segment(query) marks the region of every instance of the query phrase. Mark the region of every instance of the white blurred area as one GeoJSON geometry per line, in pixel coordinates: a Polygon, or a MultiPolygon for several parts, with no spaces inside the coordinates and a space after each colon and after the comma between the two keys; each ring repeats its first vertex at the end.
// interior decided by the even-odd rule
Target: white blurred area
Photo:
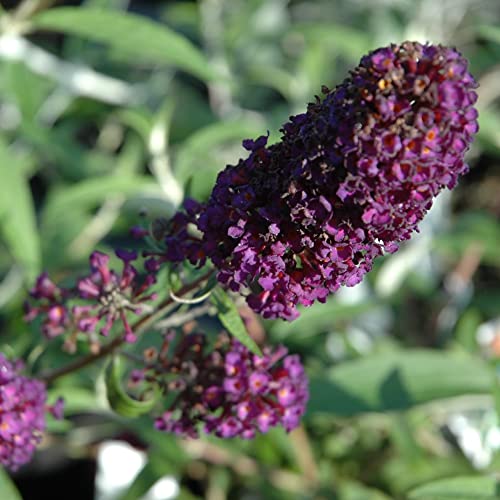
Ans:
{"type": "MultiPolygon", "coordinates": [[[[142,469],[146,464],[147,456],[145,452],[140,451],[123,441],[110,440],[104,442],[100,445],[97,457],[97,471],[95,500],[117,500],[126,492],[142,469]]],[[[171,476],[164,476],[155,483],[146,494],[136,500],[169,500],[177,498],[180,490],[177,480],[171,476]]]]}
{"type": "Polygon", "coordinates": [[[479,470],[487,468],[491,463],[495,454],[500,448],[500,429],[497,418],[496,412],[492,407],[489,411],[473,411],[468,414],[462,413],[452,415],[448,420],[448,427],[454,436],[460,449],[473,467],[479,470]]]}

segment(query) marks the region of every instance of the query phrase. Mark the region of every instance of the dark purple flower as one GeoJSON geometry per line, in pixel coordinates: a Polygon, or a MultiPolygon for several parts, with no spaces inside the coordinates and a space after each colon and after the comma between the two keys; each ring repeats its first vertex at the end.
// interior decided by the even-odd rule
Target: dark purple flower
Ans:
{"type": "Polygon", "coordinates": [[[158,251],[148,251],[143,254],[150,259],[146,263],[147,268],[152,271],[157,271],[161,263],[166,262],[178,263],[187,260],[194,265],[203,265],[206,259],[197,224],[198,218],[203,208],[203,205],[188,197],[183,204],[182,210],[175,213],[173,217],[168,221],[161,219],[155,221],[157,227],[153,224],[153,236],[165,249],[158,251]]]}
{"type": "Polygon", "coordinates": [[[103,323],[99,330],[102,335],[107,336],[115,321],[120,321],[124,329],[124,337],[127,342],[135,342],[136,337],[130,326],[126,315],[128,311],[138,315],[143,314],[147,302],[156,298],[155,294],[148,291],[155,282],[154,275],[149,274],[141,281],[137,271],[131,263],[138,257],[136,253],[123,250],[116,250],[117,257],[123,261],[123,268],[120,275],[109,268],[109,256],[96,250],[90,257],[91,274],[77,282],[77,289],[80,297],[91,301],[90,305],[75,306],[72,312],[79,330],[85,332],[93,332],[99,324],[103,323]]]}
{"type": "Polygon", "coordinates": [[[30,293],[36,301],[34,305],[25,303],[25,320],[30,321],[39,316],[42,316],[42,331],[48,339],[64,333],[69,333],[65,343],[66,350],[74,351],[77,333],[82,332],[88,335],[93,347],[98,349],[97,333],[107,336],[115,322],[119,321],[123,326],[125,341],[134,342],[136,337],[128,321],[128,314],[140,315],[151,307],[148,303],[156,298],[156,294],[150,291],[156,280],[155,273],[149,272],[142,278],[132,263],[138,257],[134,251],[117,250],[116,255],[123,263],[122,272],[118,273],[109,267],[109,255],[96,251],[90,255],[90,274],[80,279],[74,288],[63,288],[56,285],[49,279],[46,273],[40,275],[30,293]]]}
{"type": "Polygon", "coordinates": [[[53,283],[48,276],[44,271],[37,279],[34,287],[30,290],[30,294],[37,302],[35,306],[31,305],[28,301],[24,303],[25,314],[25,321],[31,321],[40,315],[44,318],[42,322],[42,332],[46,338],[51,339],[64,333],[70,325],[70,315],[65,303],[65,301],[69,295],[69,290],[58,286],[53,283]]]}
{"type": "MultiPolygon", "coordinates": [[[[283,127],[282,141],[269,147],[265,136],[243,142],[250,156],[220,173],[208,203],[193,219],[203,234],[203,246],[199,254],[211,259],[218,271],[218,280],[230,290],[246,294],[249,306],[266,317],[297,318],[297,304],[308,306],[317,301],[323,302],[342,285],[352,286],[360,282],[377,256],[396,251],[400,242],[409,239],[441,190],[454,187],[459,177],[468,170],[463,158],[477,130],[475,81],[467,70],[467,62],[454,48],[406,42],[376,50],[364,57],[343,83],[309,106],[306,113],[294,116],[283,127]]],[[[177,260],[187,256],[194,263],[196,254],[186,249],[180,240],[170,246],[177,260]]]]}
{"type": "Polygon", "coordinates": [[[193,333],[182,338],[175,347],[171,350],[172,337],[169,338],[161,352],[171,351],[170,356],[161,354],[147,363],[143,379],[153,381],[165,390],[166,395],[174,400],[155,424],[157,429],[188,437],[197,437],[199,424],[207,432],[223,438],[238,436],[247,439],[253,438],[257,432],[267,432],[270,428],[280,425],[289,431],[298,426],[308,398],[308,382],[298,356],[288,356],[285,348],[281,346],[274,350],[268,347],[264,348],[262,357],[255,356],[239,342],[224,335],[220,336],[213,350],[207,352],[207,339],[205,335],[193,333]]]}
{"type": "Polygon", "coordinates": [[[140,240],[144,238],[149,234],[147,230],[146,229],[142,227],[137,225],[138,226],[134,226],[129,229],[129,233],[132,238],[140,240]]]}
{"type": "Polygon", "coordinates": [[[129,380],[129,385],[133,387],[134,386],[136,386],[141,383],[144,379],[144,373],[143,371],[139,369],[135,369],[130,373],[129,380]]]}
{"type": "Polygon", "coordinates": [[[46,408],[55,419],[59,420],[63,419],[64,415],[64,411],[65,403],[64,399],[60,397],[56,401],[53,405],[47,405],[47,407],[46,408]]]}
{"type": "Polygon", "coordinates": [[[18,375],[23,363],[10,361],[0,352],[0,463],[11,470],[16,470],[22,465],[30,461],[45,429],[46,390],[43,382],[18,375]]]}

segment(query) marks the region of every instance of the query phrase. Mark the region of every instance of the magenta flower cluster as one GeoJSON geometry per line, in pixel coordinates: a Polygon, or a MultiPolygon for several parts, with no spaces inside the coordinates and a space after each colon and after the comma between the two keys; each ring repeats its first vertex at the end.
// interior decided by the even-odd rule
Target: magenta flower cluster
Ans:
{"type": "MultiPolygon", "coordinates": [[[[66,334],[66,350],[75,351],[77,338],[88,337],[93,354],[100,352],[99,335],[109,336],[116,322],[119,326],[118,342],[136,342],[131,316],[154,314],[156,273],[164,263],[204,265],[208,259],[215,267],[218,281],[229,290],[245,295],[250,308],[268,318],[296,319],[299,305],[309,306],[324,301],[341,286],[353,286],[361,281],[377,256],[397,251],[399,243],[409,239],[441,190],[453,187],[468,168],[463,159],[478,129],[474,78],[468,72],[466,60],[454,49],[435,45],[406,42],[370,52],[336,89],[323,88],[323,97],[310,104],[306,112],[290,118],[283,127],[281,141],[271,146],[265,136],[242,142],[249,156],[221,172],[206,205],[187,199],[180,210],[168,221],[159,218],[152,226],[153,250],[143,252],[145,273],[137,272],[137,253],[119,250],[115,253],[123,264],[121,273],[110,268],[110,256],[95,250],[90,257],[90,272],[70,288],[54,283],[45,272],[37,280],[26,308],[26,320],[40,319],[43,334],[49,339],[66,334]]],[[[240,437],[248,440],[278,425],[289,431],[298,426],[308,401],[308,381],[299,357],[288,353],[285,347],[265,347],[260,358],[236,340],[222,333],[213,344],[205,334],[194,332],[180,336],[170,330],[159,349],[147,349],[143,368],[131,372],[130,384],[142,398],[153,386],[160,388],[164,397],[163,413],[154,420],[157,429],[185,437],[198,437],[200,430],[222,438],[240,437]]],[[[14,470],[31,458],[44,430],[46,409],[61,417],[62,400],[47,408],[45,383],[19,375],[19,362],[10,362],[0,352],[0,463],[14,470]]],[[[147,231],[134,227],[132,235],[144,239],[147,231]]],[[[207,280],[207,274],[191,284],[187,291],[207,280]]],[[[173,294],[163,305],[169,305],[178,298],[173,294]]],[[[136,324],[144,326],[147,316],[136,324]]]]}
{"type": "Polygon", "coordinates": [[[240,437],[251,440],[257,432],[266,433],[271,427],[282,426],[289,432],[298,425],[308,399],[308,382],[298,355],[287,355],[287,350],[281,346],[276,349],[264,348],[262,358],[253,354],[239,342],[224,335],[220,336],[214,348],[210,350],[206,334],[192,333],[183,337],[171,352],[170,345],[176,337],[170,332],[160,353],[149,356],[147,368],[142,371],[133,371],[131,379],[134,383],[144,380],[153,381],[162,387],[167,397],[172,398],[169,407],[156,421],[156,429],[187,437],[197,437],[200,425],[205,432],[224,438],[240,437]]]}
{"type": "Polygon", "coordinates": [[[30,293],[36,304],[26,303],[26,319],[30,321],[38,317],[42,317],[42,331],[49,340],[64,333],[70,333],[69,342],[74,342],[71,337],[80,332],[87,334],[92,344],[98,346],[97,332],[107,337],[115,321],[122,323],[125,341],[133,342],[137,339],[127,319],[127,313],[139,315],[149,308],[148,302],[156,299],[156,294],[150,290],[156,281],[155,275],[151,272],[142,277],[131,263],[138,258],[136,253],[118,249],[115,254],[123,263],[123,268],[120,274],[109,268],[109,255],[96,251],[90,255],[90,274],[78,280],[74,288],[64,288],[53,283],[45,272],[40,275],[30,293]],[[70,306],[71,301],[75,304],[70,306]]]}
{"type": "MultiPolygon", "coordinates": [[[[186,220],[197,225],[204,235],[197,249],[191,239],[189,256],[198,255],[209,257],[217,268],[219,281],[235,292],[246,293],[249,306],[266,317],[292,320],[298,316],[297,304],[308,306],[317,300],[322,302],[342,285],[352,286],[360,282],[377,256],[398,250],[398,243],[409,238],[433,203],[434,197],[444,188],[452,188],[467,169],[463,159],[477,129],[475,81],[467,69],[467,62],[456,50],[441,46],[407,42],[376,50],[364,57],[346,80],[333,91],[324,88],[325,97],[309,105],[307,112],[293,117],[283,127],[282,142],[267,147],[267,137],[243,142],[250,155],[221,172],[206,207],[195,214],[191,211],[186,220]]],[[[175,248],[182,253],[183,247],[176,241],[175,248]]]]}
{"type": "Polygon", "coordinates": [[[11,470],[16,470],[22,465],[30,461],[35,450],[41,439],[45,428],[46,392],[44,382],[20,376],[19,372],[23,366],[20,361],[12,362],[6,359],[4,355],[0,352],[0,463],[11,470]]]}

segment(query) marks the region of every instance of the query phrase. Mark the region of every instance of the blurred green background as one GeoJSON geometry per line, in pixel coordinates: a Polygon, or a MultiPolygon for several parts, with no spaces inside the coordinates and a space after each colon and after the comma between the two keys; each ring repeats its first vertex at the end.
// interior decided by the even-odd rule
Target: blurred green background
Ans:
{"type": "MultiPolygon", "coordinates": [[[[123,437],[147,450],[146,465],[131,487],[98,490],[95,499],[140,499],[161,476],[170,476],[177,489],[169,496],[143,498],[270,499],[324,499],[357,500],[456,498],[500,498],[493,474],[499,468],[500,428],[497,366],[500,353],[500,5],[497,0],[202,0],[198,1],[94,0],[66,2],[27,0],[22,3],[3,1],[0,24],[0,342],[8,355],[25,357],[34,371],[69,358],[22,321],[22,303],[36,274],[47,269],[57,280],[82,272],[94,247],[105,251],[128,243],[129,226],[171,214],[187,190],[200,201],[207,198],[218,171],[244,154],[240,141],[270,132],[271,141],[279,140],[279,126],[318,95],[322,84],[335,87],[366,52],[389,43],[408,40],[455,45],[468,59],[479,84],[480,132],[468,156],[471,170],[453,193],[443,193],[412,240],[396,254],[380,261],[360,286],[342,291],[325,305],[315,305],[293,323],[267,322],[263,325],[270,342],[282,342],[302,356],[311,378],[311,399],[303,427],[289,436],[277,429],[251,442],[205,439],[195,442],[180,441],[153,431],[149,420],[127,421],[112,416],[105,406],[97,368],[61,381],[53,392],[67,394],[67,421],[54,423],[37,460],[15,478],[21,488],[34,477],[49,476],[64,461],[95,457],[101,440],[123,437]],[[55,452],[59,459],[53,468],[47,465],[55,452]],[[53,3],[69,9],[49,9],[53,3]]],[[[63,487],[54,479],[47,487],[55,500],[63,487]]]]}

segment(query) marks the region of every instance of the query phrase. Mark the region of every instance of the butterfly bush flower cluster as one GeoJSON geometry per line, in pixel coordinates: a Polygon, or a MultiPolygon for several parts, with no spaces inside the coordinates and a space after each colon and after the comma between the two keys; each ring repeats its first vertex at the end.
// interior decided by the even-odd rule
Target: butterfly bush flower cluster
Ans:
{"type": "Polygon", "coordinates": [[[156,421],[156,428],[162,431],[171,432],[184,437],[198,437],[200,427],[206,432],[222,438],[240,437],[251,440],[257,432],[266,433],[271,427],[282,426],[289,432],[298,425],[308,399],[308,382],[302,365],[297,355],[288,355],[283,345],[274,350],[266,346],[261,357],[252,354],[244,345],[222,333],[212,349],[206,335],[200,333],[191,333],[182,337],[175,346],[175,332],[166,335],[164,344],[160,351],[150,350],[146,352],[146,367],[142,370],[134,370],[131,375],[131,385],[146,382],[158,383],[170,400],[168,408],[156,421]]]}
{"type": "MultiPolygon", "coordinates": [[[[477,131],[476,83],[468,71],[466,61],[454,48],[406,42],[378,49],[365,56],[344,81],[333,90],[323,87],[323,97],[310,104],[306,112],[292,117],[282,128],[282,141],[269,146],[267,136],[242,142],[249,155],[221,171],[208,201],[204,205],[188,198],[171,220],[157,219],[152,226],[153,249],[143,250],[144,272],[137,271],[137,252],[115,251],[123,266],[120,272],[110,268],[110,256],[95,250],[90,257],[90,272],[71,287],[56,283],[45,273],[38,277],[25,308],[27,321],[39,320],[44,337],[51,339],[65,334],[65,349],[75,351],[77,338],[88,337],[92,352],[74,364],[77,369],[112,352],[119,344],[135,342],[137,332],[143,331],[174,302],[184,300],[172,294],[156,306],[155,277],[164,264],[204,266],[207,261],[214,266],[218,281],[229,290],[245,295],[250,308],[268,318],[296,319],[297,306],[323,302],[341,286],[357,285],[372,267],[375,257],[398,250],[399,243],[409,239],[441,190],[453,187],[468,168],[463,159],[477,131]],[[118,335],[101,350],[98,336],[109,336],[116,323],[118,335]],[[139,316],[135,330],[130,317],[139,316]]],[[[153,386],[161,388],[164,410],[155,420],[156,429],[185,437],[197,437],[201,431],[223,438],[239,437],[249,439],[278,425],[289,431],[298,426],[308,399],[308,381],[299,357],[288,353],[285,347],[264,347],[262,356],[256,356],[238,341],[223,333],[213,342],[207,335],[194,331],[181,335],[168,331],[160,347],[146,349],[143,367],[132,371],[128,383],[142,399],[153,386]]],[[[45,382],[21,376],[21,362],[11,362],[0,352],[0,463],[13,470],[30,460],[45,428],[45,410],[61,417],[62,401],[47,407],[45,382]]],[[[203,274],[183,289],[186,294],[209,279],[203,274]]],[[[134,237],[151,241],[146,230],[136,227],[130,231],[134,237]]],[[[71,373],[65,366],[58,374],[71,373]]]]}
{"type": "Polygon", "coordinates": [[[332,91],[324,88],[324,97],[309,105],[307,112],[294,116],[282,127],[282,141],[268,147],[266,137],[242,142],[250,156],[220,173],[207,205],[196,213],[187,210],[183,220],[196,225],[204,236],[196,243],[191,240],[187,248],[176,238],[183,233],[177,227],[170,252],[179,260],[182,254],[192,260],[194,255],[209,257],[217,269],[219,281],[235,292],[245,293],[250,306],[265,317],[292,320],[298,316],[297,304],[308,306],[317,300],[322,302],[342,285],[353,286],[362,280],[377,256],[396,251],[400,242],[409,238],[431,206],[434,198],[443,188],[453,188],[459,176],[468,170],[463,158],[477,130],[476,83],[468,71],[466,61],[454,48],[406,42],[376,50],[364,57],[346,80],[332,91]]]}
{"type": "Polygon", "coordinates": [[[148,273],[142,278],[132,263],[137,257],[137,253],[118,249],[115,254],[123,263],[122,273],[118,273],[109,267],[109,255],[96,251],[90,255],[90,274],[78,280],[76,286],[72,288],[61,287],[52,282],[46,273],[40,275],[30,293],[35,302],[25,304],[26,319],[30,321],[38,317],[42,318],[42,333],[50,339],[65,333],[70,333],[70,338],[79,332],[87,334],[92,344],[98,349],[98,333],[104,336],[108,336],[114,323],[118,320],[121,324],[125,341],[133,342],[137,339],[127,319],[127,313],[139,315],[151,309],[149,302],[155,300],[156,294],[150,291],[156,280],[155,273],[148,273]],[[75,305],[69,305],[72,301],[75,305]]]}
{"type": "Polygon", "coordinates": [[[47,397],[45,385],[42,381],[25,377],[19,374],[23,367],[23,363],[19,360],[11,362],[0,352],[0,463],[7,468],[14,471],[24,464],[30,461],[41,439],[46,427],[45,412],[49,411],[57,418],[62,418],[63,408],[63,399],[58,400],[53,406],[46,406],[47,397]]]}

